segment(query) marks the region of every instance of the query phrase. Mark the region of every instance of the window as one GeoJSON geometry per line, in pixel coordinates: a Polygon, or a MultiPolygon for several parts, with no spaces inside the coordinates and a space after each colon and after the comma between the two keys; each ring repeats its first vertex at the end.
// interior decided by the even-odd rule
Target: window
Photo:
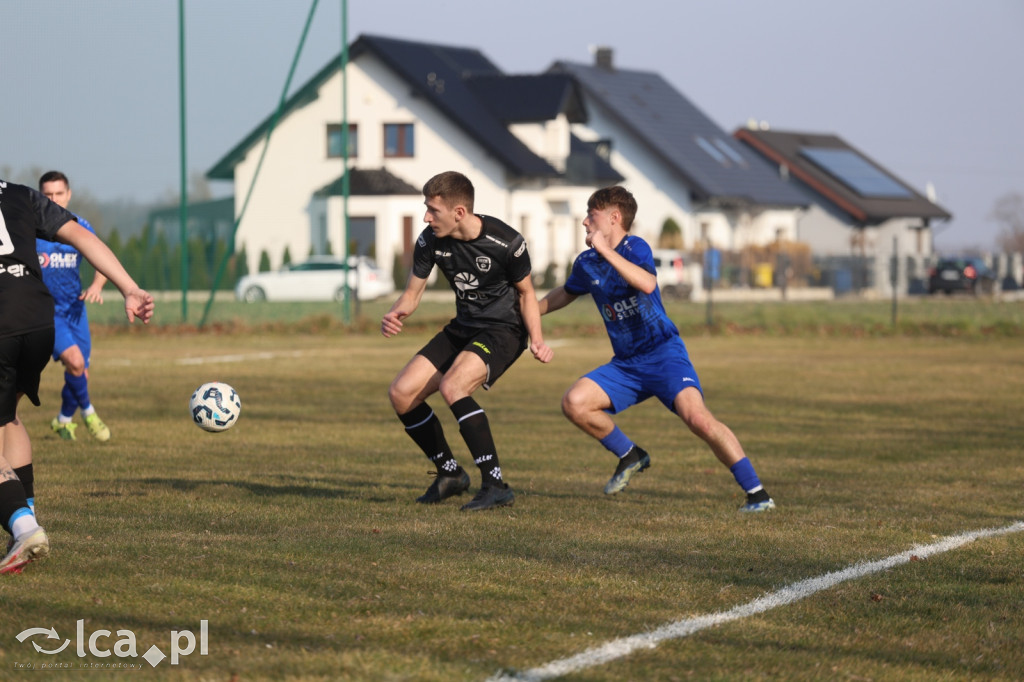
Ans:
{"type": "Polygon", "coordinates": [[[414,132],[412,124],[384,124],[384,155],[387,158],[402,157],[410,157],[414,156],[414,132]]]}
{"type": "MultiPolygon", "coordinates": [[[[327,124],[327,158],[342,158],[342,128],[340,124],[327,124]]],[[[348,126],[348,154],[349,158],[355,158],[358,154],[358,125],[350,123],[348,126]]]]}

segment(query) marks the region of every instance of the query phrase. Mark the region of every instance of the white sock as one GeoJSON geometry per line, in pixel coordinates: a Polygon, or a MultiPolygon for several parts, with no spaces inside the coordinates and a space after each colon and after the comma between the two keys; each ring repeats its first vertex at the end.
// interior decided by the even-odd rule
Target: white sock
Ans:
{"type": "Polygon", "coordinates": [[[11,531],[16,541],[26,534],[34,531],[40,527],[36,520],[35,516],[26,508],[21,508],[29,512],[22,514],[11,523],[11,531]]]}
{"type": "Polygon", "coordinates": [[[81,411],[84,417],[90,416],[96,412],[95,408],[91,404],[87,407],[82,409],[81,411]]]}

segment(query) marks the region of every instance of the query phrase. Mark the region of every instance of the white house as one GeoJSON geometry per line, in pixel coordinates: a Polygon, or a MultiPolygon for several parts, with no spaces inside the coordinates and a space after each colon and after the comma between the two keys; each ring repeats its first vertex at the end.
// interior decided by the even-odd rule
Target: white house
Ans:
{"type": "Polygon", "coordinates": [[[557,62],[543,75],[506,75],[476,49],[362,35],[352,44],[346,69],[348,138],[348,234],[344,229],[345,202],[342,136],[342,81],[339,59],[329,63],[213,166],[208,177],[234,181],[236,215],[242,215],[234,244],[246,247],[252,271],[265,250],[276,268],[287,248],[295,261],[310,253],[341,253],[345,247],[374,256],[387,271],[395,264],[409,265],[414,239],[424,227],[421,185],[438,172],[455,169],[468,175],[476,187],[476,211],[496,216],[522,232],[528,241],[536,275],[550,268],[558,280],[585,243],[582,225],[588,196],[597,188],[621,182],[636,195],[640,209],[634,231],[654,245],[668,217],[682,227],[684,246],[707,245],[730,250],[795,237],[797,221],[808,198],[778,178],[772,167],[720,129],[655,73],[614,69],[609,49],[599,52],[599,63],[589,66],[557,62]]]}

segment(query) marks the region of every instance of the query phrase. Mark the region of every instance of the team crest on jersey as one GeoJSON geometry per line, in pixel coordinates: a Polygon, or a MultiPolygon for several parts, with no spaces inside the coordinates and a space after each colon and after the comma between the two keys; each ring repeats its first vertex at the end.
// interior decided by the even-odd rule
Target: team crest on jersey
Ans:
{"type": "Polygon", "coordinates": [[[483,272],[488,272],[491,267],[491,259],[486,256],[477,256],[475,260],[476,265],[477,269],[483,272]]]}
{"type": "Polygon", "coordinates": [[[421,247],[425,247],[426,246],[426,242],[424,236],[421,234],[418,238],[418,243],[421,247]]]}

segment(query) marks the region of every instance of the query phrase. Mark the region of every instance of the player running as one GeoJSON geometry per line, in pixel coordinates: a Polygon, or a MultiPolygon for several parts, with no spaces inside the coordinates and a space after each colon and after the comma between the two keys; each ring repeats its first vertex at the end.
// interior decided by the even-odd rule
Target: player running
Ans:
{"type": "Polygon", "coordinates": [[[588,249],[576,259],[566,283],[550,291],[539,303],[541,315],[561,309],[583,294],[591,294],[603,318],[615,354],[611,361],[578,379],[563,396],[562,409],[567,418],[620,459],[614,473],[603,490],[610,496],[626,488],[632,476],[649,468],[652,458],[621,431],[610,417],[653,396],[678,415],[694,434],[704,440],[746,493],[748,499],[740,511],[761,512],[775,507],[733,432],[713,416],[704,403],[701,385],[679,332],[666,313],[660,296],[651,249],[643,239],[629,234],[638,207],[632,193],[619,186],[599,190],[591,195],[584,224],[588,249]]]}
{"type": "Polygon", "coordinates": [[[438,265],[456,295],[456,316],[414,356],[393,381],[389,390],[390,401],[409,435],[435,465],[437,477],[417,503],[436,503],[466,491],[470,485],[470,475],[458,464],[444,436],[441,423],[425,399],[438,391],[450,408],[483,480],[476,496],[460,509],[475,511],[514,504],[514,492],[504,480],[486,413],[471,395],[478,387],[490,388],[528,346],[536,359],[547,364],[554,355],[543,339],[536,295],[531,280],[531,263],[524,238],[510,226],[492,217],[473,213],[475,189],[468,178],[451,170],[431,178],[423,187],[428,227],[419,235],[414,249],[413,268],[403,293],[382,320],[381,331],[386,338],[401,332],[404,320],[417,309],[434,265],[438,265]]]}
{"type": "MultiPolygon", "coordinates": [[[[73,246],[37,238],[36,244],[43,280],[54,299],[55,317],[55,337],[52,359],[61,361],[65,369],[61,408],[51,424],[52,430],[65,440],[76,440],[73,415],[80,408],[89,434],[101,441],[110,440],[110,430],[98,416],[90,400],[88,385],[91,348],[91,336],[85,303],[103,303],[102,288],[108,279],[97,270],[91,285],[83,291],[79,270],[81,261],[79,251],[73,246]]],[[[72,193],[67,176],[59,171],[50,171],[40,176],[39,191],[63,208],[68,206],[72,193]]],[[[74,216],[78,223],[95,235],[93,227],[80,216],[74,216]]]]}

